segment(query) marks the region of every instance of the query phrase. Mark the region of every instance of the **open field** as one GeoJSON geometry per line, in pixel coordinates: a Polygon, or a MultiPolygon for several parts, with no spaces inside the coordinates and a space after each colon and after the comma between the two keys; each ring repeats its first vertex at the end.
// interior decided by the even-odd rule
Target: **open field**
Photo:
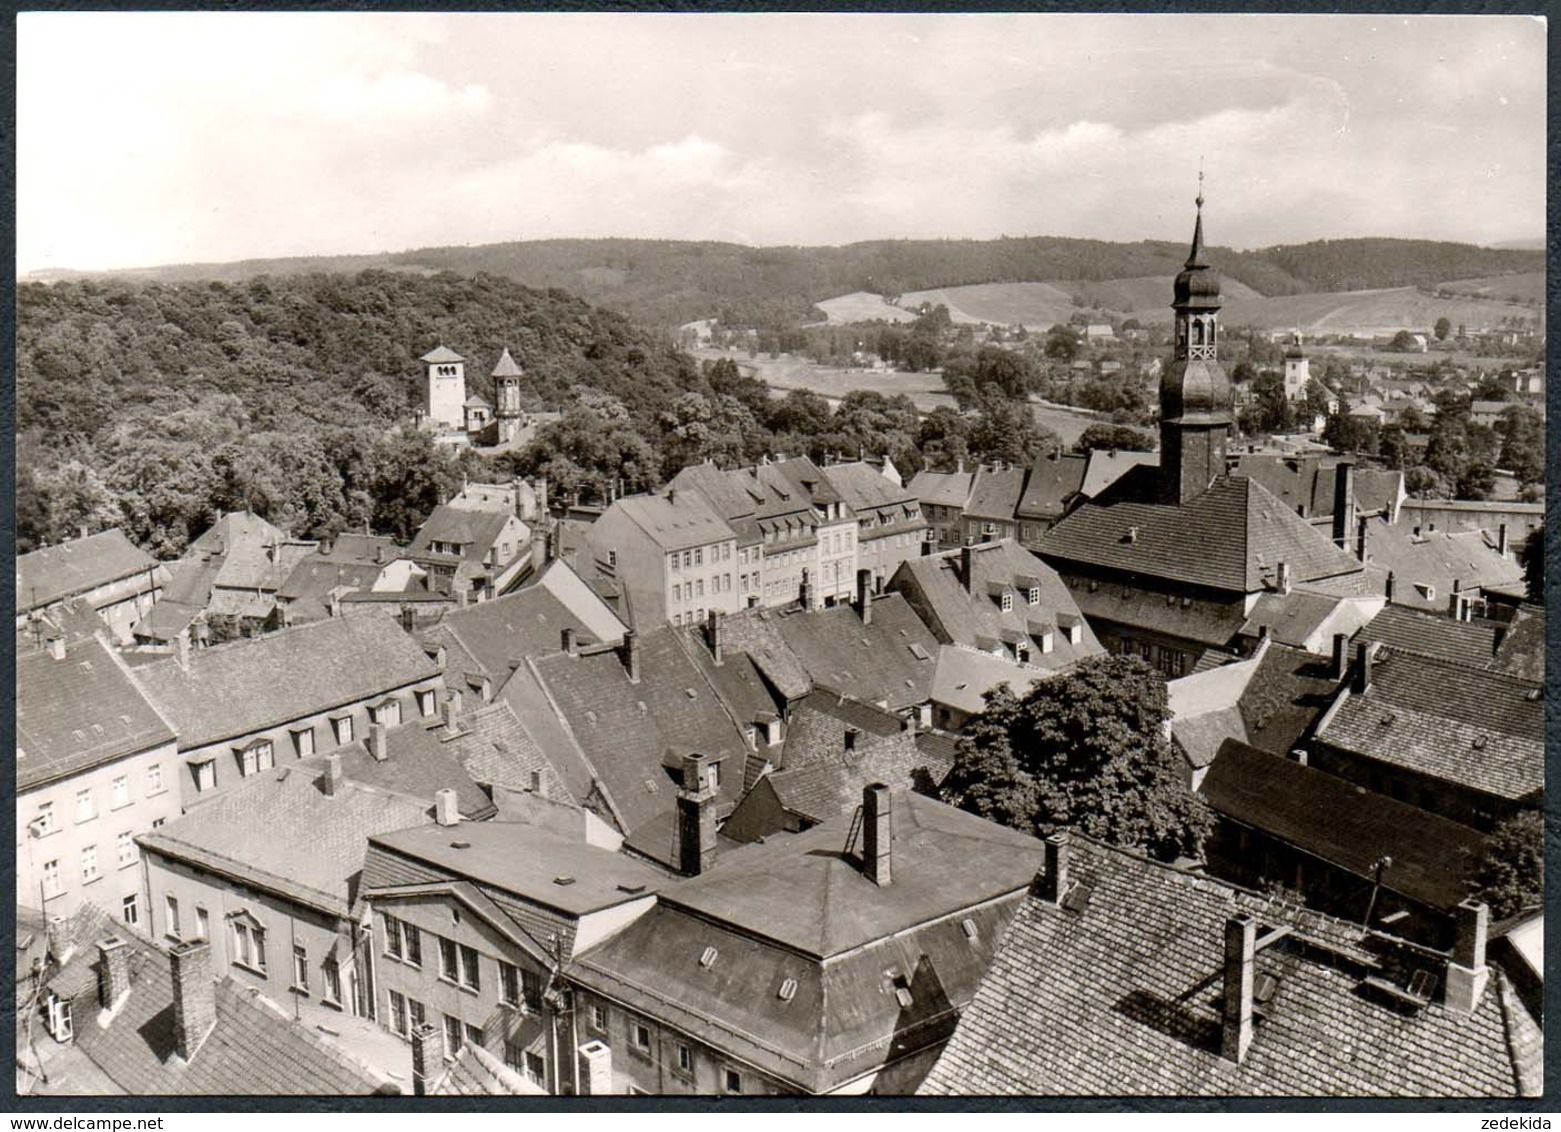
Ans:
{"type": "Polygon", "coordinates": [[[946,305],[954,323],[986,323],[1005,326],[1021,324],[1033,329],[1045,329],[1060,322],[1065,324],[1075,309],[1069,293],[1052,284],[1039,282],[981,284],[908,292],[900,297],[901,306],[915,308],[924,302],[946,305]]]}
{"type": "Polygon", "coordinates": [[[1546,281],[1544,272],[1528,272],[1501,276],[1449,281],[1437,285],[1442,289],[1472,296],[1500,300],[1515,300],[1520,303],[1537,304],[1544,302],[1546,281]]]}
{"type": "Polygon", "coordinates": [[[914,321],[917,316],[908,310],[891,305],[880,295],[860,291],[819,302],[815,305],[825,313],[830,323],[868,322],[872,321],[907,322],[914,321]]]}

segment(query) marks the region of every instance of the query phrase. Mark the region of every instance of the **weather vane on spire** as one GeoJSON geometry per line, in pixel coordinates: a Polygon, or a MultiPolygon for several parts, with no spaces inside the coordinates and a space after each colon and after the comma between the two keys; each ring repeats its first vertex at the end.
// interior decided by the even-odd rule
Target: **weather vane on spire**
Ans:
{"type": "Polygon", "coordinates": [[[1198,194],[1195,203],[1200,210],[1204,203],[1203,190],[1204,175],[1203,164],[1203,158],[1200,154],[1200,162],[1198,175],[1199,187],[1198,194]]]}

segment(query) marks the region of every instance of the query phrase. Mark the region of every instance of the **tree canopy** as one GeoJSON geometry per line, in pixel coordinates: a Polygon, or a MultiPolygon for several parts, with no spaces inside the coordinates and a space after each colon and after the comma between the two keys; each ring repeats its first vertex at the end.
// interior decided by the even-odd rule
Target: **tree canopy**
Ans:
{"type": "Polygon", "coordinates": [[[1522,812],[1498,826],[1489,839],[1485,854],[1476,864],[1473,876],[1475,895],[1488,904],[1492,918],[1501,919],[1514,915],[1525,908],[1542,905],[1544,898],[1544,822],[1542,812],[1532,810],[1522,812]]]}

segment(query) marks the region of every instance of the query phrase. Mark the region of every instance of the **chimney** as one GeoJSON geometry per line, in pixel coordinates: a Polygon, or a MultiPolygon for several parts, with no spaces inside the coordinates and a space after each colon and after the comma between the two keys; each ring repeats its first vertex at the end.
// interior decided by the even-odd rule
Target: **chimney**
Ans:
{"type": "Polygon", "coordinates": [[[333,753],[327,757],[325,775],[323,780],[324,792],[327,796],[334,797],[340,792],[344,779],[340,756],[333,753]]]}
{"type": "Polygon", "coordinates": [[[756,717],[756,722],[763,731],[765,745],[773,746],[781,742],[783,737],[783,726],[781,718],[778,714],[771,712],[762,712],[756,717]]]}
{"type": "Polygon", "coordinates": [[[638,635],[634,629],[630,628],[624,631],[622,642],[619,648],[621,659],[631,684],[639,684],[641,674],[641,648],[638,635]]]}
{"type": "Polygon", "coordinates": [[[461,819],[458,808],[456,790],[449,788],[445,788],[435,792],[435,814],[436,824],[447,827],[458,825],[461,819]]]}
{"type": "MultiPolygon", "coordinates": [[[[176,662],[183,671],[188,669],[190,646],[188,631],[182,631],[174,637],[175,654],[176,662]]],[[[64,659],[64,642],[62,637],[50,641],[52,653],[56,659],[64,659]],[[56,640],[58,644],[58,653],[54,648],[56,640]]]]}
{"type": "Polygon", "coordinates": [[[921,544],[921,556],[930,556],[936,550],[936,544],[931,531],[927,531],[928,537],[924,539],[921,544]]]}
{"type": "Polygon", "coordinates": [[[1384,590],[1385,597],[1387,605],[1393,603],[1395,588],[1395,576],[1394,572],[1390,570],[1386,576],[1384,590]]]}
{"type": "Polygon", "coordinates": [[[1058,904],[1068,890],[1069,836],[1066,831],[1060,831],[1047,836],[1044,841],[1044,872],[1036,878],[1037,895],[1049,904],[1058,904]]]}
{"type": "Polygon", "coordinates": [[[812,589],[809,569],[804,567],[801,572],[801,578],[799,592],[799,604],[804,611],[812,608],[812,589]]]}
{"type": "Polygon", "coordinates": [[[1335,474],[1333,516],[1333,539],[1336,546],[1346,550],[1350,535],[1355,524],[1355,503],[1353,487],[1353,462],[1346,461],[1336,465],[1335,474]]]}
{"type": "Polygon", "coordinates": [[[973,591],[974,539],[968,535],[963,542],[960,553],[960,561],[961,579],[968,593],[973,591]]]}
{"type": "Polygon", "coordinates": [[[1289,563],[1281,561],[1276,565],[1276,588],[1279,593],[1287,595],[1292,592],[1292,584],[1289,563]]]}
{"type": "Polygon", "coordinates": [[[340,595],[333,590],[329,595],[328,600],[328,611],[331,618],[339,618],[341,615],[340,595]]]}
{"type": "Polygon", "coordinates": [[[723,663],[723,646],[721,621],[723,616],[717,609],[709,609],[707,617],[707,626],[708,642],[714,664],[720,667],[723,663]]]}
{"type": "Polygon", "coordinates": [[[676,795],[677,864],[680,872],[688,876],[697,876],[707,870],[713,858],[716,845],[716,792],[708,756],[691,753],[683,756],[681,768],[682,783],[676,795]]]}
{"type": "Polygon", "coordinates": [[[566,626],[561,631],[561,644],[562,650],[570,655],[578,655],[578,651],[576,639],[576,630],[572,627],[566,626]]]}
{"type": "MultiPolygon", "coordinates": [[[[66,654],[66,644],[64,636],[57,633],[48,638],[46,644],[49,655],[56,661],[64,661],[66,654]]],[[[179,640],[185,651],[181,655],[180,663],[181,667],[187,667],[187,641],[181,636],[179,640]]]]}
{"type": "Polygon", "coordinates": [[[384,762],[388,759],[387,740],[387,726],[384,720],[374,722],[371,726],[368,746],[372,757],[378,762],[384,762]]]}
{"type": "Polygon", "coordinates": [[[1258,626],[1257,637],[1259,646],[1269,641],[1271,633],[1270,627],[1266,624],[1261,624],[1258,626]]]}
{"type": "Polygon", "coordinates": [[[873,574],[871,570],[866,568],[857,570],[856,580],[857,586],[857,608],[864,626],[870,625],[872,620],[873,580],[873,574]]]}
{"type": "Polygon", "coordinates": [[[1497,546],[1498,554],[1504,559],[1508,556],[1509,544],[1508,525],[1504,522],[1498,526],[1498,539],[1497,546]]]}
{"type": "Polygon", "coordinates": [[[186,1063],[191,1062],[215,1024],[216,1018],[214,984],[211,971],[210,944],[208,940],[192,940],[177,944],[170,951],[175,1052],[186,1063]]]}
{"type": "Polygon", "coordinates": [[[530,793],[545,799],[549,798],[550,792],[546,777],[540,770],[532,770],[530,774],[530,793]]]}
{"type": "Polygon", "coordinates": [[[1371,650],[1370,643],[1364,641],[1357,644],[1356,653],[1356,658],[1351,691],[1357,695],[1363,694],[1369,689],[1371,682],[1371,650]]]}
{"type": "Polygon", "coordinates": [[[1356,530],[1355,553],[1357,559],[1363,563],[1367,561],[1367,552],[1370,520],[1369,516],[1360,516],[1357,520],[1356,530]]]}
{"type": "Polygon", "coordinates": [[[1243,913],[1227,920],[1224,935],[1224,958],[1221,1057],[1240,1065],[1248,1051],[1253,1033],[1252,1017],[1256,947],[1256,921],[1243,913]]]}
{"type": "Polygon", "coordinates": [[[98,942],[99,960],[98,979],[99,997],[102,1010],[111,1012],[117,1008],[131,988],[130,949],[123,939],[111,936],[98,942]]]}
{"type": "Polygon", "coordinates": [[[890,885],[892,877],[891,867],[893,834],[892,829],[892,797],[890,789],[886,784],[879,782],[866,785],[863,792],[863,871],[869,880],[881,887],[890,885]]]}
{"type": "Polygon", "coordinates": [[[578,1094],[584,1096],[607,1096],[614,1092],[612,1074],[612,1057],[610,1047],[598,1040],[592,1040],[577,1048],[577,1062],[578,1094]]]}
{"type": "Polygon", "coordinates": [[[1344,633],[1334,633],[1332,640],[1332,662],[1330,672],[1331,678],[1336,681],[1342,681],[1346,678],[1348,665],[1348,635],[1344,633]]]}
{"type": "Polygon", "coordinates": [[[413,1091],[414,1096],[425,1096],[433,1074],[440,1064],[439,1033],[437,1027],[430,1023],[425,1022],[413,1026],[411,1035],[413,1091]]]}
{"type": "Polygon", "coordinates": [[[1455,907],[1455,942],[1445,981],[1445,1005],[1451,1011],[1465,1015],[1471,1014],[1478,1004],[1490,976],[1485,960],[1488,929],[1488,905],[1469,897],[1455,907]]]}

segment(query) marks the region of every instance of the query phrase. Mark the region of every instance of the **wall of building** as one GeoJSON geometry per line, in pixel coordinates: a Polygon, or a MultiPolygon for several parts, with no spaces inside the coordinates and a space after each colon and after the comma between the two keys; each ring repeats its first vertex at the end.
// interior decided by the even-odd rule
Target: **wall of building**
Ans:
{"type": "Polygon", "coordinates": [[[181,814],[178,775],[182,770],[173,741],[16,795],[16,836],[17,902],[55,916],[69,916],[88,898],[116,916],[125,915],[125,899],[134,895],[136,921],[145,928],[147,900],[138,848],[130,840],[126,864],[120,862],[121,837],[142,834],[181,814]],[[53,832],[35,836],[31,827],[47,805],[51,807],[53,832]],[[77,821],[77,794],[85,789],[92,800],[92,816],[77,821]],[[83,876],[83,850],[95,847],[96,877],[90,880],[83,876]],[[46,864],[57,862],[58,888],[45,889],[46,864]],[[124,777],[127,802],[115,805],[115,780],[124,777]]]}
{"type": "Polygon", "coordinates": [[[849,519],[827,523],[818,527],[818,564],[814,575],[817,579],[814,602],[820,606],[837,602],[848,602],[854,598],[858,551],[858,524],[854,516],[849,519]]]}
{"type": "Polygon", "coordinates": [[[1487,832],[1525,807],[1454,783],[1440,780],[1335,747],[1321,740],[1315,740],[1309,757],[1310,765],[1366,788],[1461,823],[1487,832]]]}
{"type": "Polygon", "coordinates": [[[1407,499],[1401,507],[1399,525],[1427,528],[1433,523],[1437,532],[1458,533],[1484,530],[1494,536],[1502,523],[1508,524],[1509,553],[1514,553],[1531,531],[1544,526],[1544,505],[1493,501],[1460,501],[1407,499]]]}
{"type": "Polygon", "coordinates": [[[709,610],[714,609],[724,613],[736,612],[746,605],[739,591],[740,570],[735,540],[728,539],[703,546],[660,556],[665,588],[662,597],[668,620],[675,625],[699,625],[704,623],[709,610]]]}
{"type": "MultiPolygon", "coordinates": [[[[148,614],[163,592],[162,583],[167,574],[163,567],[156,567],[154,571],[141,572],[70,596],[85,599],[104,620],[117,643],[128,644],[133,638],[132,628],[148,614]]],[[[16,618],[16,629],[22,629],[26,626],[27,614],[20,611],[16,618]]],[[[27,597],[23,594],[17,594],[19,602],[27,597]]],[[[61,603],[56,603],[52,608],[57,608],[61,603]]]]}

